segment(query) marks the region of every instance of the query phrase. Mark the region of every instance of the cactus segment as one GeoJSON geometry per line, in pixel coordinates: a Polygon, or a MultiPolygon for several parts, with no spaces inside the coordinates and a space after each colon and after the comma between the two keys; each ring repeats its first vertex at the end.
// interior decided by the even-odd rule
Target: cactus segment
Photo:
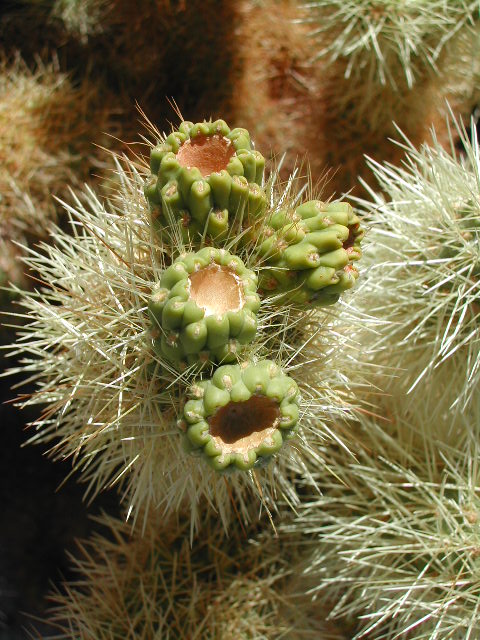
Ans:
{"type": "Polygon", "coordinates": [[[360,221],[350,204],[343,202],[324,203],[314,199],[299,206],[294,210],[284,209],[275,211],[270,217],[258,224],[251,227],[249,234],[251,239],[255,238],[259,258],[262,265],[259,284],[260,288],[266,292],[282,294],[281,299],[301,303],[312,303],[319,306],[324,306],[335,303],[343,291],[353,287],[359,274],[353,263],[361,257],[360,243],[364,233],[360,225],[360,221]]]}
{"type": "Polygon", "coordinates": [[[262,360],[256,364],[249,362],[239,365],[225,365],[218,368],[211,379],[195,384],[190,391],[192,398],[185,403],[181,425],[186,431],[188,450],[201,452],[214,470],[219,471],[236,468],[245,471],[261,465],[279,451],[285,441],[293,436],[299,417],[299,392],[296,382],[271,360],[262,360]]]}
{"type": "Polygon", "coordinates": [[[260,300],[256,291],[257,277],[239,258],[222,249],[204,248],[197,252],[182,255],[163,273],[158,287],[153,290],[149,306],[149,313],[153,324],[154,350],[170,361],[192,363],[210,360],[218,362],[234,361],[242,345],[252,341],[255,335],[257,326],[256,314],[260,306],[260,300]]]}
{"type": "Polygon", "coordinates": [[[252,149],[248,131],[238,128],[230,129],[222,119],[213,122],[193,123],[185,121],[161,143],[152,149],[150,159],[151,174],[145,183],[144,191],[151,208],[154,225],[159,234],[175,223],[179,224],[184,241],[193,242],[205,234],[217,240],[226,236],[234,219],[238,216],[238,224],[247,215],[254,218],[263,213],[266,206],[266,196],[262,188],[265,160],[259,152],[252,149]]]}

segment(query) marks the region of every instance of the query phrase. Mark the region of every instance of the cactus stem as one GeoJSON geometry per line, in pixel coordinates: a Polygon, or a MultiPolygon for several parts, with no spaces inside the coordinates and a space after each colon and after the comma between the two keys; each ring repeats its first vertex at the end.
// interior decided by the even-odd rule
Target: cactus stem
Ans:
{"type": "Polygon", "coordinates": [[[201,135],[185,141],[180,147],[176,157],[179,164],[184,167],[189,168],[197,167],[205,178],[212,173],[226,169],[229,162],[235,152],[235,148],[231,141],[223,136],[217,135],[201,135]]]}

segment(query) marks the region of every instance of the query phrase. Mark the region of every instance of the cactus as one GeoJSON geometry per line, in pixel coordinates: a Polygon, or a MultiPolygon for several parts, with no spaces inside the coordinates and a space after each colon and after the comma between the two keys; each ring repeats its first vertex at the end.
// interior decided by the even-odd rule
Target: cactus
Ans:
{"type": "Polygon", "coordinates": [[[163,514],[154,514],[148,521],[143,534],[130,535],[129,526],[120,520],[104,516],[101,520],[107,534],[95,536],[82,544],[73,565],[75,576],[53,595],[54,607],[49,613],[51,621],[63,632],[61,637],[90,638],[97,640],[151,640],[155,638],[195,638],[247,640],[253,638],[287,637],[291,640],[347,640],[340,631],[325,621],[324,612],[309,597],[294,591],[295,562],[293,541],[281,543],[266,532],[258,532],[250,528],[243,534],[239,528],[228,537],[218,530],[215,515],[205,517],[201,533],[191,546],[187,522],[165,521],[163,514]]]}
{"type": "Polygon", "coordinates": [[[223,366],[216,370],[211,380],[206,380],[194,385],[190,390],[191,399],[184,405],[183,424],[190,449],[201,451],[212,468],[219,471],[235,467],[242,470],[248,470],[263,463],[280,450],[285,439],[291,438],[299,418],[298,399],[298,388],[294,380],[282,372],[272,361],[264,360],[255,363],[246,362],[241,365],[223,366]]]}
{"type": "Polygon", "coordinates": [[[159,233],[179,223],[184,240],[197,243],[204,234],[214,239],[225,238],[232,224],[237,220],[237,228],[245,215],[262,215],[266,205],[265,195],[261,189],[265,160],[259,152],[252,149],[249,134],[245,129],[237,128],[231,130],[223,120],[195,124],[185,121],[172,133],[152,150],[150,156],[150,168],[152,174],[145,184],[145,193],[152,207],[152,216],[159,233]]]}
{"type": "Polygon", "coordinates": [[[476,128],[473,122],[470,141],[462,126],[455,122],[453,127],[464,144],[465,155],[461,158],[453,145],[453,131],[450,150],[443,149],[438,142],[416,149],[405,137],[402,146],[406,153],[404,166],[399,168],[369,160],[369,166],[386,196],[368,187],[369,198],[358,202],[362,208],[374,209],[371,236],[372,248],[366,255],[367,265],[371,266],[365,287],[369,294],[359,300],[364,310],[386,322],[372,347],[378,360],[383,358],[391,365],[406,369],[400,386],[411,394],[419,386],[423,407],[432,398],[431,411],[464,411],[475,399],[480,381],[480,340],[478,336],[480,288],[478,277],[480,269],[480,158],[476,128]],[[426,395],[422,390],[426,384],[431,391],[426,395]]]}
{"type": "Polygon", "coordinates": [[[159,287],[153,291],[149,307],[154,329],[158,328],[159,337],[154,342],[155,347],[165,358],[175,361],[183,359],[190,363],[198,362],[200,358],[214,360],[218,362],[234,360],[242,345],[253,340],[257,327],[256,313],[261,305],[256,289],[257,277],[251,270],[247,269],[240,259],[223,250],[205,248],[195,253],[181,255],[162,275],[159,287]]]}
{"type": "Polygon", "coordinates": [[[339,0],[314,0],[308,4],[305,20],[313,25],[312,35],[318,40],[317,57],[327,56],[332,62],[341,59],[346,61],[345,78],[361,78],[366,84],[366,94],[373,83],[389,84],[396,89],[400,89],[403,77],[409,90],[421,79],[425,71],[437,72],[439,60],[443,51],[458,32],[466,26],[473,26],[478,10],[478,3],[474,0],[461,0],[457,2],[445,2],[437,0],[429,0],[420,3],[407,0],[357,0],[353,2],[343,2],[339,0]]]}
{"type": "MultiPolygon", "coordinates": [[[[378,160],[397,164],[402,160],[398,149],[388,141],[396,135],[396,125],[418,146],[428,138],[430,125],[442,123],[445,112],[445,98],[453,88],[449,74],[464,75],[474,62],[473,47],[462,57],[463,38],[469,35],[478,21],[478,0],[461,0],[457,2],[438,0],[415,1],[407,0],[359,0],[344,2],[340,0],[314,0],[306,5],[302,18],[311,26],[312,45],[317,65],[321,65],[322,79],[318,90],[322,97],[322,106],[318,115],[324,163],[338,170],[330,186],[342,192],[358,189],[357,176],[372,185],[371,173],[367,170],[363,159],[365,154],[378,160]]],[[[447,132],[439,131],[444,141],[448,142],[447,132]]]]}
{"type": "Polygon", "coordinates": [[[308,532],[309,541],[316,538],[306,563],[306,572],[316,585],[313,589],[317,602],[331,606],[329,618],[354,622],[357,628],[351,639],[408,637],[417,640],[439,638],[476,638],[480,632],[478,601],[480,594],[479,563],[480,528],[479,471],[477,462],[480,451],[474,428],[465,420],[464,427],[469,434],[468,445],[458,449],[440,445],[429,437],[411,453],[403,451],[403,443],[384,434],[381,426],[370,421],[365,430],[356,435],[355,461],[339,449],[331,452],[332,476],[316,478],[323,496],[302,507],[295,525],[287,526],[284,531],[308,532]]]}
{"type": "Polygon", "coordinates": [[[111,108],[103,103],[100,109],[95,103],[99,87],[86,80],[76,88],[65,74],[59,73],[54,64],[44,65],[40,61],[32,72],[18,56],[14,61],[0,60],[0,155],[2,159],[0,170],[0,235],[3,243],[1,267],[7,281],[18,286],[26,286],[27,282],[17,260],[22,251],[14,243],[26,245],[33,239],[46,238],[48,223],[59,214],[52,195],[63,198],[70,187],[77,186],[89,178],[91,166],[101,166],[90,138],[98,136],[98,132],[108,126],[111,116],[111,108]],[[84,115],[89,112],[88,125],[84,115]]]}
{"type": "MultiPolygon", "coordinates": [[[[19,400],[22,406],[40,405],[50,407],[37,424],[33,442],[57,442],[51,453],[61,458],[75,454],[72,459],[92,495],[115,483],[121,490],[134,520],[141,514],[147,519],[153,507],[170,514],[183,508],[190,515],[191,527],[198,528],[201,518],[200,506],[205,499],[215,506],[222,525],[229,529],[236,508],[245,522],[253,517],[249,504],[260,500],[265,507],[261,514],[274,512],[283,494],[294,507],[299,499],[294,490],[297,474],[324,463],[326,442],[342,440],[342,434],[331,424],[350,412],[354,399],[354,359],[342,359],[344,336],[332,327],[335,314],[312,308],[307,311],[291,304],[279,305],[266,296],[259,309],[254,281],[259,269],[254,244],[247,241],[248,229],[228,243],[229,250],[206,247],[174,257],[178,247],[161,243],[152,227],[149,206],[142,192],[148,166],[117,160],[114,200],[104,203],[90,190],[67,207],[75,233],[53,229],[54,246],[34,249],[25,262],[50,286],[36,294],[26,294],[19,303],[24,307],[25,325],[19,330],[21,345],[13,349],[29,354],[24,369],[39,386],[33,395],[19,400]],[[252,341],[241,345],[241,360],[256,363],[273,360],[296,384],[303,400],[295,437],[272,456],[280,442],[278,432],[262,444],[261,462],[273,459],[272,464],[228,475],[219,474],[185,448],[185,435],[178,427],[188,390],[215,377],[214,354],[223,359],[223,340],[243,342],[252,341]],[[228,330],[207,314],[195,321],[196,305],[170,304],[192,275],[201,262],[208,275],[223,267],[224,259],[244,286],[245,304],[241,311],[227,310],[228,330]],[[205,322],[210,341],[208,360],[187,349],[187,363],[162,351],[161,333],[181,322],[205,322]],[[162,306],[158,285],[170,299],[162,306]],[[252,331],[255,313],[258,327],[252,331]]],[[[293,178],[284,186],[274,174],[266,184],[271,210],[298,206],[303,187],[300,180],[293,178]]],[[[197,308],[204,312],[200,282],[194,282],[197,308]]],[[[293,431],[293,413],[290,427],[281,432],[282,442],[293,431]]],[[[350,325],[355,320],[347,312],[344,322],[350,325]]],[[[291,400],[280,402],[282,412],[291,400]]],[[[295,401],[288,410],[297,411],[295,401]]]]}
{"type": "MultiPolygon", "coordinates": [[[[19,395],[18,405],[39,411],[30,439],[71,462],[90,498],[105,488],[116,487],[124,507],[122,521],[104,517],[107,533],[83,544],[74,582],[70,581],[56,595],[55,623],[60,635],[76,639],[237,638],[240,640],[284,637],[293,640],[339,637],[323,624],[324,604],[333,618],[351,622],[346,638],[454,638],[478,637],[479,144],[458,126],[465,153],[443,151],[444,129],[431,145],[415,150],[437,106],[439,92],[454,79],[444,77],[456,55],[457,33],[466,33],[478,16],[478,0],[319,0],[325,15],[322,63],[315,69],[307,61],[315,46],[303,37],[305,23],[282,38],[288,17],[298,17],[299,5],[288,0],[220,4],[212,0],[141,2],[134,6],[126,0],[48,0],[22,2],[57,16],[46,43],[61,42],[59,65],[75,65],[71,81],[53,71],[53,98],[37,120],[39,103],[31,83],[21,92],[6,89],[5,168],[0,211],[13,193],[8,221],[0,229],[21,234],[43,226],[42,209],[55,214],[49,192],[71,203],[64,205],[71,224],[51,227],[51,245],[32,248],[23,262],[10,258],[8,237],[0,267],[0,279],[12,280],[11,264],[35,275],[36,290],[22,295],[18,305],[19,340],[13,350],[20,368],[34,387],[19,395]],[[111,199],[98,198],[90,187],[77,194],[79,168],[90,170],[91,153],[76,144],[78,103],[82,112],[92,111],[83,100],[82,68],[88,58],[98,79],[105,79],[123,105],[123,95],[135,96],[152,118],[164,117],[161,95],[170,94],[197,125],[185,121],[167,137],[156,133],[149,169],[142,156],[118,162],[111,199]],[[311,182],[289,177],[282,186],[276,174],[263,178],[263,161],[243,129],[232,129],[216,118],[223,105],[219,98],[231,93],[236,111],[227,115],[234,128],[248,112],[247,123],[264,135],[265,149],[293,156],[314,151],[313,162],[351,171],[348,182],[343,174],[334,186],[352,188],[365,152],[373,156],[367,167],[380,184],[361,203],[371,227],[365,278],[357,279],[364,219],[345,203],[324,199],[311,182]],[[392,147],[395,161],[407,150],[402,169],[384,163],[396,119],[410,140],[392,147]],[[240,78],[230,56],[240,41],[249,75],[240,78]],[[72,87],[66,114],[60,88],[72,87]],[[362,384],[362,409],[351,417],[362,384]],[[44,179],[47,170],[60,170],[52,183],[44,179]]],[[[466,43],[456,95],[469,94],[470,76],[462,73],[471,54],[466,43]]],[[[27,29],[11,37],[32,52],[27,29]]],[[[285,177],[289,160],[278,162],[285,177]]]]}
{"type": "Polygon", "coordinates": [[[257,248],[258,254],[263,260],[263,266],[260,277],[260,286],[269,292],[284,294],[289,300],[300,302],[310,302],[321,306],[335,303],[342,292],[352,287],[358,276],[358,271],[352,263],[361,257],[360,242],[363,236],[359,219],[354,213],[351,205],[345,202],[324,203],[320,201],[310,201],[302,204],[294,210],[284,209],[276,211],[265,220],[259,230],[254,226],[252,230],[255,237],[258,233],[257,248]]]}

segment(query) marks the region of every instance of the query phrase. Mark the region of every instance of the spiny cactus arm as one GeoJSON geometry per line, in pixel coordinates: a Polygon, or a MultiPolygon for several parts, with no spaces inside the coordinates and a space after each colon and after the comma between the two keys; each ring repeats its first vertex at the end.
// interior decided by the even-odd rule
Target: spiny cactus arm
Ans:
{"type": "Polygon", "coordinates": [[[465,419],[465,429],[469,431],[466,446],[456,447],[443,446],[429,437],[411,454],[402,451],[402,445],[387,435],[381,425],[369,422],[359,440],[355,460],[340,450],[332,451],[332,474],[319,480],[322,497],[302,506],[296,524],[284,526],[286,531],[308,532],[309,542],[315,536],[318,543],[309,546],[312,553],[306,563],[306,572],[312,580],[317,601],[332,606],[330,618],[351,620],[357,625],[355,638],[409,636],[424,640],[435,637],[474,638],[480,632],[478,601],[480,594],[479,566],[480,514],[478,457],[479,451],[477,429],[465,419]]]}
{"type": "Polygon", "coordinates": [[[444,149],[432,132],[433,142],[417,148],[404,136],[401,145],[405,150],[405,161],[400,167],[371,160],[367,161],[382,191],[364,185],[369,195],[368,199],[356,200],[357,206],[367,212],[371,222],[370,248],[364,257],[370,293],[364,298],[370,312],[388,322],[379,334],[378,345],[379,353],[387,349],[407,371],[402,384],[412,391],[421,383],[425,383],[437,367],[444,367],[447,378],[449,366],[458,376],[463,368],[463,391],[455,385],[455,395],[444,394],[442,401],[444,408],[469,404],[475,396],[480,380],[480,340],[478,336],[480,287],[478,273],[480,266],[480,237],[478,223],[480,216],[480,156],[476,125],[472,123],[471,138],[459,123],[453,120],[450,149],[444,149]],[[454,133],[460,137],[465,151],[461,156],[455,148],[454,133]]]}
{"type": "Polygon", "coordinates": [[[192,638],[245,640],[287,637],[291,640],[345,640],[346,636],[337,628],[325,622],[325,613],[299,586],[296,572],[298,539],[292,536],[275,539],[269,530],[259,532],[257,528],[236,526],[227,537],[219,526],[217,513],[203,513],[201,534],[191,540],[187,521],[168,518],[157,511],[147,521],[143,530],[132,533],[130,525],[121,519],[105,515],[97,520],[103,531],[82,542],[72,558],[72,572],[68,579],[51,597],[53,604],[48,616],[65,638],[94,638],[98,640],[151,640],[155,638],[192,638]]]}
{"type": "MultiPolygon", "coordinates": [[[[332,425],[349,414],[354,403],[352,374],[356,375],[355,358],[346,361],[343,356],[344,329],[333,328],[333,310],[327,314],[271,305],[267,298],[257,312],[258,299],[250,298],[259,322],[254,342],[245,345],[244,359],[256,361],[271,357],[296,381],[302,396],[301,418],[295,428],[297,436],[283,445],[270,466],[224,476],[210,468],[204,461],[184,451],[184,436],[177,426],[187,389],[199,379],[199,366],[180,367],[152,348],[152,320],[148,313],[152,289],[168,271],[172,258],[163,251],[152,228],[142,188],[147,169],[126,160],[117,162],[118,179],[114,202],[101,201],[90,188],[66,207],[74,232],[52,228],[53,246],[32,248],[25,262],[50,286],[22,295],[18,314],[22,317],[18,343],[11,352],[24,354],[21,370],[36,386],[35,394],[19,398],[19,405],[44,409],[30,441],[43,444],[55,442],[51,455],[70,460],[92,497],[107,487],[117,486],[128,503],[133,520],[161,508],[168,514],[186,509],[193,531],[199,526],[203,502],[212,503],[224,528],[229,529],[235,516],[232,500],[244,522],[257,518],[259,500],[273,513],[281,496],[296,506],[295,478],[300,474],[309,474],[310,465],[327,466],[327,441],[343,442],[343,436],[332,425]]],[[[288,181],[288,188],[271,178],[268,187],[273,208],[299,199],[295,180],[288,181]]],[[[254,266],[250,252],[243,252],[245,266],[254,266]]],[[[208,364],[202,375],[209,377],[208,364]]],[[[356,321],[348,315],[348,325],[356,321]]]]}
{"type": "Polygon", "coordinates": [[[478,18],[478,0],[459,0],[451,3],[440,0],[427,0],[423,2],[412,2],[408,0],[314,0],[305,5],[305,21],[313,25],[312,36],[318,39],[317,57],[326,56],[333,61],[341,59],[346,60],[345,77],[362,77],[366,83],[376,81],[400,89],[405,80],[410,90],[426,70],[436,72],[442,51],[461,29],[471,27],[478,18]]]}
{"type": "MultiPolygon", "coordinates": [[[[350,204],[343,202],[324,203],[316,200],[304,203],[294,210],[282,210],[274,212],[257,230],[254,226],[254,233],[258,235],[258,256],[261,261],[260,280],[260,287],[269,292],[283,294],[283,299],[298,302],[311,302],[319,306],[331,304],[337,301],[341,292],[352,287],[359,274],[353,263],[361,257],[361,249],[360,244],[364,234],[360,221],[350,204]]],[[[282,295],[277,300],[282,301],[282,295]]]]}

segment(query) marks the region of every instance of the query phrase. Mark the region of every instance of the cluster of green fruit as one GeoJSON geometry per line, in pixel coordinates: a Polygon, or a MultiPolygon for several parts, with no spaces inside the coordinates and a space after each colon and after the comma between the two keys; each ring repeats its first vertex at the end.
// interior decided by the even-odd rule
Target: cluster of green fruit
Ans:
{"type": "Polygon", "coordinates": [[[203,452],[214,469],[223,470],[233,466],[245,470],[264,462],[280,449],[285,439],[291,437],[298,421],[299,392],[296,383],[270,360],[237,362],[244,346],[255,341],[261,300],[266,297],[278,307],[290,303],[305,303],[323,306],[336,302],[341,292],[353,286],[359,274],[352,263],[361,256],[360,243],[363,232],[351,206],[346,203],[306,202],[295,208],[287,207],[268,210],[264,181],[265,158],[252,147],[248,131],[240,128],[230,129],[223,120],[195,124],[185,121],[162,142],[152,149],[150,160],[151,175],[145,183],[145,193],[150,205],[153,225],[164,247],[172,244],[172,238],[180,238],[193,249],[172,260],[152,292],[149,308],[154,348],[159,357],[175,365],[220,364],[210,380],[204,380],[190,389],[181,424],[186,432],[189,449],[203,452]],[[225,248],[233,239],[243,248],[248,264],[225,248]]]}

